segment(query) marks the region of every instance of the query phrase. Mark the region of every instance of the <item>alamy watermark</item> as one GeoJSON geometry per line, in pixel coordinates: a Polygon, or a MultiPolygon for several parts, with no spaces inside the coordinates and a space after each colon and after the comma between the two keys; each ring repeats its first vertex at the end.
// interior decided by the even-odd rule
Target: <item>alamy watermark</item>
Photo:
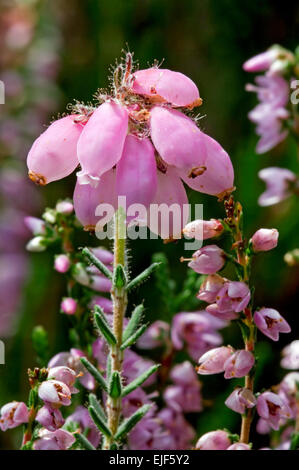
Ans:
{"type": "Polygon", "coordinates": [[[291,93],[291,103],[295,105],[298,105],[299,103],[299,80],[292,80],[291,83],[291,89],[295,90],[291,93]]]}
{"type": "Polygon", "coordinates": [[[5,363],[5,346],[4,342],[0,340],[0,365],[4,365],[5,363]]]}
{"type": "Polygon", "coordinates": [[[0,104],[5,104],[5,86],[4,82],[0,80],[0,104]]]}

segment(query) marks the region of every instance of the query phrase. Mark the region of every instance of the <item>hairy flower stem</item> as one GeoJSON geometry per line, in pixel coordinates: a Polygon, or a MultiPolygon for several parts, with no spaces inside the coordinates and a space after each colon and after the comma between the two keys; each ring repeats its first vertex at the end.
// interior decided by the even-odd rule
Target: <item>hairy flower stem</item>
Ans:
{"type": "MultiPolygon", "coordinates": [[[[229,226],[231,230],[233,241],[233,247],[236,251],[236,256],[239,267],[238,271],[239,279],[249,285],[250,267],[251,260],[245,249],[246,243],[243,237],[242,223],[243,213],[242,207],[240,203],[234,201],[233,196],[229,196],[224,202],[226,214],[227,215],[226,222],[229,226]]],[[[256,327],[253,320],[252,310],[251,307],[247,307],[244,311],[245,318],[242,321],[246,329],[242,330],[245,348],[246,349],[254,354],[255,346],[256,327]]],[[[247,409],[245,413],[242,417],[240,437],[240,442],[247,444],[249,443],[251,423],[253,418],[253,409],[247,409]]],[[[245,388],[254,393],[254,368],[245,378],[245,388]]]]}
{"type": "MultiPolygon", "coordinates": [[[[127,306],[127,299],[126,286],[118,287],[113,285],[111,292],[113,303],[113,332],[117,341],[116,345],[111,346],[111,374],[116,371],[121,375],[122,374],[123,352],[120,348],[122,343],[123,321],[127,306]]],[[[126,255],[125,251],[126,245],[126,232],[125,217],[122,210],[120,208],[115,216],[114,231],[114,272],[120,264],[125,270],[126,266],[126,255]]],[[[117,431],[121,414],[121,397],[117,398],[109,397],[107,405],[108,422],[108,426],[112,436],[111,438],[106,438],[104,445],[104,449],[109,449],[114,442],[113,437],[117,431]]]]}

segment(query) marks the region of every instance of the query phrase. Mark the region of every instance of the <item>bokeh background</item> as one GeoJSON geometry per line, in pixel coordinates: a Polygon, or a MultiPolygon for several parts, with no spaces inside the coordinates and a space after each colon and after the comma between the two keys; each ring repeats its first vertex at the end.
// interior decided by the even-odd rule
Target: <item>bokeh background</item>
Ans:
{"type": "MultiPolygon", "coordinates": [[[[299,336],[298,303],[296,292],[298,285],[298,270],[287,266],[283,259],[285,252],[298,246],[298,206],[293,198],[270,208],[260,208],[256,202],[264,187],[257,175],[259,169],[271,165],[287,167],[297,172],[297,148],[289,139],[267,155],[258,156],[255,152],[256,138],[252,124],[247,120],[247,113],[255,104],[256,97],[243,91],[245,84],[254,78],[242,72],[242,62],[276,42],[293,50],[298,44],[299,6],[297,2],[263,0],[161,0],[1,0],[0,33],[0,78],[6,84],[6,103],[0,106],[0,326],[0,337],[6,344],[6,365],[0,365],[0,405],[13,399],[26,400],[28,389],[25,371],[36,364],[31,341],[32,328],[36,324],[42,324],[49,332],[51,353],[69,349],[65,321],[59,313],[60,298],[64,293],[64,286],[60,276],[54,273],[52,253],[26,255],[25,246],[29,236],[23,224],[25,214],[40,215],[43,207],[53,206],[57,198],[71,197],[75,179],[71,177],[43,188],[36,188],[27,178],[24,160],[32,142],[52,118],[63,112],[68,104],[75,99],[89,101],[98,88],[108,86],[109,70],[124,49],[134,51],[136,60],[142,69],[157,60],[164,61],[165,67],[183,72],[197,82],[203,101],[201,127],[220,142],[232,158],[236,174],[236,197],[242,202],[245,212],[245,229],[249,237],[260,226],[278,228],[280,233],[279,247],[273,252],[257,258],[253,272],[257,304],[277,308],[292,325],[292,334],[283,336],[278,344],[260,338],[258,382],[265,387],[278,382],[284,373],[279,366],[280,351],[284,345],[299,336]]],[[[231,385],[216,378],[206,378],[204,382],[203,393],[207,403],[212,400],[213,405],[197,416],[195,424],[199,434],[225,426],[236,432],[239,425],[239,417],[222,405],[231,385]]],[[[159,240],[134,242],[131,246],[131,268],[134,273],[145,267],[155,252],[163,251],[169,259],[172,277],[177,281],[178,291],[186,273],[186,267],[178,263],[184,247],[181,243],[165,245],[159,240]]],[[[163,317],[163,310],[153,282],[148,282],[137,294],[140,299],[146,299],[147,313],[149,321],[163,317]]],[[[190,192],[190,201],[204,204],[204,218],[223,216],[222,208],[213,197],[190,192]]],[[[19,430],[0,434],[0,448],[18,448],[19,430]]],[[[240,336],[236,329],[230,328],[225,334],[226,340],[237,346],[240,336]]],[[[265,445],[267,438],[257,437],[259,445],[265,445]]]]}

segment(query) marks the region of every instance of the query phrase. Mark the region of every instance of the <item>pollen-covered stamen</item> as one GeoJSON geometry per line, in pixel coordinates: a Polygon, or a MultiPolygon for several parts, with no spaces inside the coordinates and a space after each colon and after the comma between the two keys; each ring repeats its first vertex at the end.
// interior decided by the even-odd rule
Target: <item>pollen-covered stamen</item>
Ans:
{"type": "Polygon", "coordinates": [[[35,184],[43,186],[47,184],[46,178],[43,175],[35,173],[36,172],[30,171],[28,173],[29,178],[35,183],[35,184]]]}

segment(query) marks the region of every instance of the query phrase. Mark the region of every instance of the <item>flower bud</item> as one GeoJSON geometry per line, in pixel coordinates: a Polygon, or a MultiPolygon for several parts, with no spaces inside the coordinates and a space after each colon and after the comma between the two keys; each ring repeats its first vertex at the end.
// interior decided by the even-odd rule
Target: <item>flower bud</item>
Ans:
{"type": "Polygon", "coordinates": [[[76,393],[79,391],[73,387],[74,384],[76,380],[77,376],[74,370],[69,368],[70,367],[62,366],[55,366],[57,367],[50,368],[48,374],[48,379],[53,379],[63,383],[68,386],[68,387],[72,393],[76,393]]]}
{"type": "Polygon", "coordinates": [[[27,243],[26,248],[28,251],[33,252],[42,252],[46,250],[45,239],[44,237],[40,236],[36,236],[27,243]]]}
{"type": "Polygon", "coordinates": [[[271,250],[277,246],[279,233],[276,229],[264,229],[262,228],[255,232],[251,239],[253,251],[256,252],[267,251],[271,250]]]}
{"type": "Polygon", "coordinates": [[[71,201],[65,200],[61,201],[59,201],[56,205],[56,212],[60,214],[67,215],[71,214],[73,212],[74,208],[74,207],[71,201]]]}
{"type": "Polygon", "coordinates": [[[224,371],[224,366],[226,362],[231,356],[233,354],[233,350],[230,346],[226,347],[225,345],[221,347],[212,349],[207,352],[200,357],[199,362],[199,367],[197,367],[197,372],[202,375],[208,375],[220,373],[224,371]]]}
{"type": "Polygon", "coordinates": [[[24,423],[27,423],[29,418],[29,413],[26,405],[22,402],[13,401],[13,402],[8,403],[3,406],[0,411],[0,429],[3,431],[14,428],[24,423]]]}
{"type": "Polygon", "coordinates": [[[229,437],[229,435],[226,431],[218,430],[216,431],[212,431],[205,434],[197,441],[196,445],[196,449],[199,450],[227,450],[230,445],[231,445],[231,441],[229,437]]]}
{"type": "Polygon", "coordinates": [[[69,257],[66,255],[62,254],[55,257],[54,266],[55,270],[60,273],[65,273],[69,270],[71,263],[69,257]]]}
{"type": "Polygon", "coordinates": [[[44,235],[45,233],[45,222],[41,219],[34,217],[29,216],[24,218],[24,222],[27,228],[31,231],[33,235],[44,235]]]}
{"type": "Polygon", "coordinates": [[[35,419],[39,424],[45,428],[50,431],[54,431],[59,428],[63,426],[64,422],[65,422],[61,413],[60,410],[52,408],[46,405],[39,409],[35,419]]]}
{"type": "Polygon", "coordinates": [[[232,392],[226,400],[225,403],[227,407],[238,413],[243,414],[244,414],[246,409],[249,408],[253,408],[256,404],[256,399],[252,392],[249,389],[243,388],[238,387],[232,392]]]}
{"type": "Polygon", "coordinates": [[[202,220],[196,220],[191,222],[187,224],[183,230],[183,232],[186,236],[190,238],[194,238],[198,240],[205,240],[214,237],[219,236],[223,232],[224,228],[220,221],[215,219],[212,219],[208,221],[202,220]]]}
{"type": "Polygon", "coordinates": [[[226,379],[243,377],[249,373],[254,364],[255,360],[253,355],[251,352],[244,350],[237,350],[228,358],[224,365],[224,372],[225,370],[224,376],[226,379]]]}
{"type": "Polygon", "coordinates": [[[63,299],[61,303],[60,308],[62,312],[68,315],[72,315],[75,314],[77,307],[77,301],[74,299],[70,297],[67,297],[63,299]]]}
{"type": "Polygon", "coordinates": [[[190,262],[188,266],[196,272],[200,274],[214,274],[221,269],[222,269],[225,263],[225,252],[216,245],[207,245],[194,253],[190,262]]]}

